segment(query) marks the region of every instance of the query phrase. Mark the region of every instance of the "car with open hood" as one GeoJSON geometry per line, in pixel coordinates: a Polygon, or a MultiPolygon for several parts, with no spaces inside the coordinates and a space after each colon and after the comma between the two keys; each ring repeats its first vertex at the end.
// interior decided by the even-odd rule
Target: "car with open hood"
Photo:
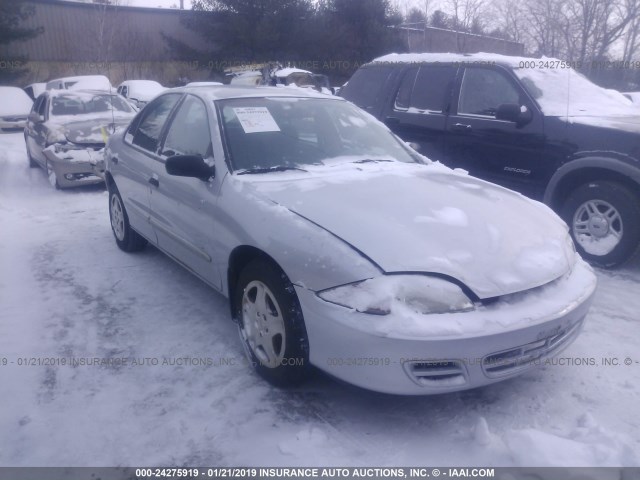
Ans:
{"type": "Polygon", "coordinates": [[[231,312],[250,362],[263,377],[277,385],[295,383],[307,377],[310,364],[344,381],[375,391],[405,394],[431,394],[478,387],[518,375],[559,353],[576,339],[584,323],[596,285],[594,272],[577,254],[565,223],[544,205],[519,194],[433,162],[415,152],[373,117],[343,99],[299,89],[225,86],[174,89],[158,96],[139,113],[127,129],[110,136],[105,152],[110,221],[117,246],[128,253],[151,243],[230,300],[231,312]]]}
{"type": "Polygon", "coordinates": [[[598,87],[562,60],[550,58],[537,59],[484,53],[472,54],[426,53],[422,54],[391,54],[376,59],[360,68],[341,91],[341,95],[381,120],[402,139],[413,144],[425,155],[453,167],[465,169],[473,175],[502,185],[544,202],[560,214],[570,227],[579,252],[591,263],[606,267],[618,266],[631,258],[640,250],[640,110],[619,92],[598,87]]]}
{"type": "Polygon", "coordinates": [[[45,170],[52,185],[58,189],[103,182],[102,173],[104,168],[103,151],[107,137],[118,128],[127,125],[135,115],[135,109],[120,95],[99,90],[91,91],[50,90],[37,97],[29,114],[24,132],[26,147],[30,167],[40,166],[45,170]]]}

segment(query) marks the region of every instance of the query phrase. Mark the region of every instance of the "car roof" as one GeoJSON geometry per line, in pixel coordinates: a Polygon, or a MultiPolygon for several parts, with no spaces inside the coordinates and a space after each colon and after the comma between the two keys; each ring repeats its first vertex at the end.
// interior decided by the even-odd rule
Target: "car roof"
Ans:
{"type": "Polygon", "coordinates": [[[401,54],[393,53],[376,58],[366,65],[387,64],[426,63],[458,63],[462,64],[466,63],[470,64],[477,63],[498,64],[514,68],[518,68],[523,61],[541,61],[560,62],[560,60],[554,58],[544,57],[538,59],[527,57],[500,55],[502,54],[488,53],[481,52],[470,54],[448,53],[411,53],[401,54]]]}
{"type": "Polygon", "coordinates": [[[164,93],[175,92],[189,92],[213,100],[219,100],[245,98],[281,97],[300,98],[320,98],[342,100],[341,98],[322,94],[310,88],[291,87],[253,86],[236,86],[232,85],[210,86],[198,86],[180,87],[168,90],[164,93]]]}

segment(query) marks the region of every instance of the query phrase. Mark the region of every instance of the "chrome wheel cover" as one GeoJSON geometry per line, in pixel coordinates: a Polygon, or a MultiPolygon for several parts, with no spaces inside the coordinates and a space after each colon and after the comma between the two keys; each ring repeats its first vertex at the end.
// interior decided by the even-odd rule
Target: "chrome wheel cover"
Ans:
{"type": "Polygon", "coordinates": [[[124,213],[119,197],[115,194],[111,194],[111,208],[110,210],[111,224],[114,234],[119,241],[124,241],[125,233],[124,217],[124,213]]]}
{"type": "Polygon", "coordinates": [[[620,242],[624,233],[622,219],[616,208],[608,202],[601,200],[589,200],[581,205],[574,214],[572,226],[576,241],[588,254],[601,256],[606,255],[615,249],[620,242]]]}
{"type": "Polygon", "coordinates": [[[284,357],[286,341],[285,326],[281,310],[271,290],[263,282],[255,280],[249,283],[244,290],[242,300],[242,320],[239,326],[240,332],[243,342],[255,356],[261,365],[274,369],[280,365],[284,357]]]}

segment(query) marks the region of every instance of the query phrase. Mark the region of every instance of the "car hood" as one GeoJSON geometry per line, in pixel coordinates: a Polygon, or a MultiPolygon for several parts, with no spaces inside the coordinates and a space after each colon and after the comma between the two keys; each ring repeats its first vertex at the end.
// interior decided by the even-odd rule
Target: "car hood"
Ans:
{"type": "Polygon", "coordinates": [[[85,117],[81,119],[72,118],[61,123],[59,120],[55,122],[58,132],[64,135],[68,141],[80,144],[90,144],[105,143],[103,131],[108,135],[112,134],[119,128],[127,126],[135,115],[134,113],[129,115],[117,115],[112,117],[111,115],[85,117]]]}
{"type": "Polygon", "coordinates": [[[575,115],[567,117],[568,124],[583,125],[594,127],[606,128],[640,134],[640,108],[638,108],[638,114],[626,116],[618,115],[604,115],[600,116],[584,115],[575,115]]]}
{"type": "Polygon", "coordinates": [[[423,165],[392,163],[370,163],[314,167],[307,172],[285,172],[237,177],[259,196],[282,206],[314,223],[350,244],[386,272],[428,272],[444,275],[461,281],[480,298],[489,298],[525,290],[550,282],[568,271],[575,260],[575,254],[564,223],[547,207],[512,191],[449,169],[439,164],[423,165]]]}

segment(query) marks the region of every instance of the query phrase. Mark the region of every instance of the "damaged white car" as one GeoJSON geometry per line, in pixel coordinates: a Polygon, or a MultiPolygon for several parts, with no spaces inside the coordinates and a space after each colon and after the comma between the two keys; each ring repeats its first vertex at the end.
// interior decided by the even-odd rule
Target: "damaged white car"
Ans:
{"type": "Polygon", "coordinates": [[[136,111],[124,98],[119,95],[101,91],[80,91],[50,90],[40,95],[36,100],[28,117],[24,133],[30,167],[40,166],[46,171],[52,185],[58,189],[103,182],[102,173],[104,169],[103,152],[107,137],[121,126],[126,126],[135,115],[136,111]]]}
{"type": "Polygon", "coordinates": [[[409,148],[373,117],[341,99],[304,91],[267,87],[229,87],[175,88],[151,101],[127,129],[110,137],[105,155],[111,226],[118,247],[131,252],[152,243],[231,300],[231,311],[250,361],[264,378],[278,385],[304,380],[311,364],[340,379],[368,389],[399,394],[430,394],[473,388],[515,376],[558,354],[579,335],[597,283],[592,270],[576,253],[565,223],[545,206],[506,189],[431,162],[409,148]]]}

